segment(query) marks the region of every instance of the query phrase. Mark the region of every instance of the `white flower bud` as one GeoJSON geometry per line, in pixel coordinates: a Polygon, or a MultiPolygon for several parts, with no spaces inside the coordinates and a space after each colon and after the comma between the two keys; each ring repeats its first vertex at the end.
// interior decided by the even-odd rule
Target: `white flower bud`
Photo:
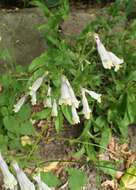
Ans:
{"type": "Polygon", "coordinates": [[[44,78],[44,74],[43,76],[38,78],[33,84],[31,87],[29,87],[30,92],[29,93],[31,97],[32,106],[33,105],[37,104],[36,103],[36,93],[38,89],[39,89],[42,84],[44,78]]]}
{"type": "Polygon", "coordinates": [[[85,93],[85,89],[83,88],[81,89],[82,95],[82,100],[83,108],[83,112],[85,119],[90,119],[91,108],[90,110],[89,106],[85,93]]]}
{"type": "Polygon", "coordinates": [[[23,171],[24,170],[20,169],[17,163],[13,163],[13,167],[16,173],[17,177],[20,187],[21,190],[35,190],[35,187],[33,183],[31,182],[23,171]]]}
{"type": "Polygon", "coordinates": [[[2,170],[4,184],[5,190],[13,190],[17,189],[17,181],[15,177],[13,175],[9,170],[7,165],[2,156],[0,152],[0,166],[1,172],[2,170]]]}
{"type": "Polygon", "coordinates": [[[55,98],[53,101],[52,111],[51,115],[54,117],[57,117],[58,115],[58,113],[56,100],[55,98]]]}
{"type": "Polygon", "coordinates": [[[31,101],[32,105],[36,105],[37,100],[36,97],[36,92],[35,91],[31,91],[31,101]]]}
{"type": "Polygon", "coordinates": [[[24,96],[20,98],[16,104],[14,105],[14,109],[12,110],[16,113],[19,112],[19,111],[25,102],[27,98],[27,95],[24,95],[24,96]]]}
{"type": "Polygon", "coordinates": [[[51,108],[52,108],[52,104],[51,93],[51,87],[49,86],[47,93],[47,97],[45,101],[44,102],[44,107],[51,108]]]}
{"type": "Polygon", "coordinates": [[[36,80],[30,88],[29,86],[30,91],[35,91],[36,92],[40,87],[43,81],[44,77],[43,75],[42,77],[40,77],[37,79],[36,80]]]}
{"type": "Polygon", "coordinates": [[[77,124],[80,123],[80,120],[76,109],[73,105],[71,109],[72,111],[72,116],[73,124],[77,124]]]}

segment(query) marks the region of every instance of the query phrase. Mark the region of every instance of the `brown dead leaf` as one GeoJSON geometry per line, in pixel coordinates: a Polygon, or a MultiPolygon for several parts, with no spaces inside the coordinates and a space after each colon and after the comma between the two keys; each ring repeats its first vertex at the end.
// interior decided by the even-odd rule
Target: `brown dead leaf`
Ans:
{"type": "Polygon", "coordinates": [[[118,181],[122,176],[124,173],[120,171],[117,171],[115,177],[118,181]]]}
{"type": "Polygon", "coordinates": [[[133,153],[129,156],[127,161],[125,167],[128,168],[134,163],[135,160],[136,162],[136,152],[134,153],[133,153]]]}
{"type": "Polygon", "coordinates": [[[108,147],[111,152],[113,152],[117,150],[117,145],[116,141],[114,137],[111,137],[111,139],[109,143],[108,147]]]}
{"type": "Polygon", "coordinates": [[[103,186],[101,187],[111,188],[113,190],[118,190],[118,184],[116,180],[107,180],[101,184],[103,186]]]}
{"type": "Polygon", "coordinates": [[[59,162],[57,161],[58,162],[53,162],[46,166],[42,167],[36,169],[37,172],[47,172],[54,171],[58,169],[58,166],[59,162]]]}

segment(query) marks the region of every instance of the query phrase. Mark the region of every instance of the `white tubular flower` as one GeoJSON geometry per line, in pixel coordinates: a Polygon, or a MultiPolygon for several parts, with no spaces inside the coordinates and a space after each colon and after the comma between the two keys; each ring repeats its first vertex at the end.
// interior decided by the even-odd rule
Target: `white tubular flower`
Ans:
{"type": "Polygon", "coordinates": [[[43,75],[42,77],[40,77],[35,81],[31,87],[29,87],[30,92],[29,93],[31,97],[32,106],[33,105],[37,104],[36,103],[36,93],[37,91],[40,87],[43,81],[44,77],[43,75]]]}
{"type": "Polygon", "coordinates": [[[0,152],[0,166],[1,172],[2,170],[4,184],[5,190],[9,190],[7,189],[12,190],[18,189],[17,188],[17,181],[15,177],[13,175],[9,170],[7,165],[2,156],[0,152]]]}
{"type": "Polygon", "coordinates": [[[72,112],[72,116],[73,124],[77,124],[81,122],[80,121],[76,108],[72,105],[72,109],[71,107],[72,112]]]}
{"type": "Polygon", "coordinates": [[[119,65],[123,63],[124,62],[123,59],[118,58],[115,54],[106,50],[106,49],[100,40],[99,36],[97,35],[99,34],[95,34],[94,37],[97,45],[97,49],[99,54],[102,61],[103,67],[106,69],[112,69],[110,68],[115,67],[115,71],[117,71],[120,67],[119,65]]]}
{"type": "Polygon", "coordinates": [[[96,100],[100,103],[101,103],[101,97],[102,95],[90,90],[90,91],[86,89],[85,90],[92,98],[96,100]]]}
{"type": "Polygon", "coordinates": [[[72,105],[76,108],[80,107],[79,106],[79,102],[76,97],[74,92],[67,78],[65,79],[67,86],[68,84],[69,92],[71,97],[72,105]]]}
{"type": "Polygon", "coordinates": [[[24,95],[24,96],[20,98],[16,104],[14,105],[14,109],[12,110],[16,113],[19,112],[19,111],[25,102],[27,98],[27,95],[24,95]]]}
{"type": "Polygon", "coordinates": [[[44,107],[52,108],[52,104],[51,95],[51,87],[49,86],[47,93],[47,97],[45,101],[44,102],[44,107]]]}
{"type": "Polygon", "coordinates": [[[44,107],[51,108],[52,108],[52,102],[51,97],[47,97],[47,98],[44,102],[44,107]]]}
{"type": "Polygon", "coordinates": [[[48,87],[47,96],[51,96],[51,87],[50,86],[48,87]]]}
{"type": "Polygon", "coordinates": [[[21,190],[35,190],[35,187],[33,183],[31,182],[23,171],[24,170],[20,169],[17,163],[13,163],[13,167],[16,173],[17,177],[20,187],[21,190]]]}
{"type": "Polygon", "coordinates": [[[42,77],[40,77],[35,81],[31,87],[29,87],[30,91],[35,91],[36,92],[40,87],[43,81],[44,77],[43,75],[42,77]]]}
{"type": "Polygon", "coordinates": [[[37,182],[38,186],[38,190],[53,190],[47,186],[48,185],[44,183],[41,179],[40,174],[38,174],[38,175],[33,177],[33,179],[37,182]]]}
{"type": "Polygon", "coordinates": [[[121,65],[124,61],[124,60],[119,58],[114,54],[112,52],[108,52],[112,61],[113,64],[115,68],[113,69],[117,72],[119,70],[122,65],[121,65]]]}
{"type": "Polygon", "coordinates": [[[31,92],[31,101],[32,105],[35,105],[37,100],[36,97],[36,92],[34,90],[32,94],[31,92]]]}
{"type": "Polygon", "coordinates": [[[44,107],[47,108],[45,107],[49,108],[52,108],[52,102],[51,97],[47,97],[47,98],[44,102],[44,107]]]}
{"type": "Polygon", "coordinates": [[[85,119],[90,119],[90,118],[91,108],[90,110],[89,106],[85,93],[85,89],[83,88],[81,89],[82,97],[83,111],[83,112],[85,119]]]}
{"type": "Polygon", "coordinates": [[[54,117],[57,117],[58,116],[57,103],[55,98],[53,101],[52,111],[51,115],[54,117]]]}
{"type": "Polygon", "coordinates": [[[72,105],[71,96],[70,95],[69,88],[66,82],[66,77],[63,75],[61,78],[62,82],[61,83],[61,96],[59,100],[59,104],[62,105],[62,104],[67,105],[72,105]]]}

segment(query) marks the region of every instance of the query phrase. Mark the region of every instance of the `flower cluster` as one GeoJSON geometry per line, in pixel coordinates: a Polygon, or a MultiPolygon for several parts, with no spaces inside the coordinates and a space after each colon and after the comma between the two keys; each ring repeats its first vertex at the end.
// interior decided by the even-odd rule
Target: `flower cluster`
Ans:
{"type": "MultiPolygon", "coordinates": [[[[36,188],[34,184],[34,183],[31,182],[27,176],[19,166],[17,162],[14,162],[12,165],[14,170],[16,174],[16,179],[13,174],[9,171],[8,166],[4,160],[0,152],[0,168],[3,175],[3,181],[5,190],[18,190],[18,184],[21,190],[35,190],[36,188]]],[[[35,174],[34,180],[35,180],[37,184],[38,190],[54,190],[50,188],[41,180],[40,175],[41,174],[37,174],[36,176],[35,174]]]]}
{"type": "MultiPolygon", "coordinates": [[[[81,88],[81,97],[79,96],[80,102],[77,98],[71,85],[69,81],[65,75],[61,75],[61,80],[60,95],[58,98],[54,97],[51,87],[49,85],[47,91],[46,98],[43,102],[45,108],[50,108],[52,109],[51,114],[52,117],[57,117],[58,115],[58,106],[64,105],[72,107],[71,108],[71,112],[72,116],[73,124],[77,124],[80,123],[80,119],[77,110],[79,109],[79,105],[83,107],[82,114],[83,114],[85,119],[90,119],[91,113],[92,112],[87,99],[87,95],[91,96],[92,98],[96,100],[100,103],[101,101],[101,94],[96,93],[95,91],[89,90],[85,88],[81,88]]],[[[106,69],[110,69],[114,67],[114,71],[118,71],[121,66],[122,62],[123,64],[123,59],[118,58],[115,54],[111,52],[106,50],[99,37],[98,34],[94,34],[94,37],[97,45],[97,49],[101,59],[104,68],[106,69]]],[[[35,105],[37,101],[36,94],[38,90],[41,86],[44,80],[45,75],[44,75],[40,77],[29,87],[29,92],[20,99],[14,107],[14,112],[18,112],[22,106],[26,101],[26,100],[29,94],[30,96],[32,105],[35,105]]],[[[49,72],[45,73],[48,74],[48,73],[49,72]]]]}
{"type": "MultiPolygon", "coordinates": [[[[48,88],[46,100],[42,103],[44,103],[44,107],[50,108],[52,109],[51,114],[52,117],[57,117],[58,115],[58,104],[61,105],[66,105],[71,106],[71,110],[73,122],[73,124],[77,124],[80,123],[80,119],[78,115],[77,110],[79,108],[80,102],[76,97],[76,96],[72,87],[66,76],[62,75],[61,78],[61,85],[60,94],[61,94],[57,105],[57,100],[54,98],[52,101],[51,91],[51,87],[49,86],[48,88]]],[[[82,102],[83,108],[83,112],[85,119],[90,119],[90,116],[91,110],[89,107],[89,105],[86,97],[86,93],[90,95],[92,98],[96,100],[100,103],[101,101],[101,94],[97,94],[96,92],[88,90],[84,88],[81,88],[82,102]]],[[[32,105],[35,105],[36,101],[36,93],[42,84],[44,77],[45,76],[42,76],[37,79],[29,89],[30,89],[29,95],[31,96],[31,101],[32,105]]],[[[14,112],[18,112],[21,108],[23,104],[24,104],[26,100],[28,95],[24,95],[17,103],[18,104],[14,105],[14,112]]]]}

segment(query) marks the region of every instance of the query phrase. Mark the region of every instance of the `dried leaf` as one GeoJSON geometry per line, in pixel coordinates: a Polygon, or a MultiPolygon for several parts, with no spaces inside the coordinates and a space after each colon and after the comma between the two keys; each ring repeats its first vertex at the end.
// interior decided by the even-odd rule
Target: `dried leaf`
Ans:
{"type": "Polygon", "coordinates": [[[40,168],[35,169],[37,170],[35,171],[42,172],[50,172],[56,170],[57,170],[59,162],[53,162],[48,165],[40,168]]]}
{"type": "Polygon", "coordinates": [[[103,187],[109,188],[109,187],[113,190],[118,190],[118,184],[116,180],[107,180],[101,184],[103,187]]]}

